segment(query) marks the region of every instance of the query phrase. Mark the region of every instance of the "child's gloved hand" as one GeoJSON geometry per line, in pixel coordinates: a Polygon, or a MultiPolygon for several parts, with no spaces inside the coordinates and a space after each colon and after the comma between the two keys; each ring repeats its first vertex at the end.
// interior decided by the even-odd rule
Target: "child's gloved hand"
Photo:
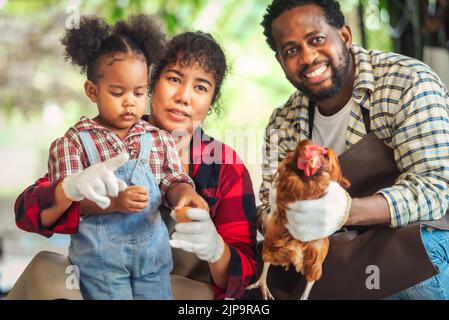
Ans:
{"type": "Polygon", "coordinates": [[[148,191],[145,187],[141,186],[129,186],[126,190],[119,193],[117,198],[113,199],[111,206],[114,211],[125,213],[134,213],[139,212],[148,206],[149,195],[148,191]]]}
{"type": "Polygon", "coordinates": [[[83,171],[67,176],[62,182],[62,187],[67,198],[68,198],[74,201],[80,201],[86,198],[94,202],[103,209],[109,207],[111,201],[107,196],[116,197],[120,191],[127,189],[127,184],[115,176],[114,171],[118,168],[125,164],[129,157],[128,153],[123,153],[115,157],[104,162],[96,164],[83,170],[83,171]]]}
{"type": "Polygon", "coordinates": [[[169,241],[171,246],[175,248],[180,248],[186,251],[195,253],[200,259],[213,263],[219,260],[222,256],[224,252],[224,242],[222,238],[218,233],[209,213],[203,209],[195,208],[187,210],[187,217],[193,220],[192,222],[178,223],[175,227],[175,231],[169,241]]]}

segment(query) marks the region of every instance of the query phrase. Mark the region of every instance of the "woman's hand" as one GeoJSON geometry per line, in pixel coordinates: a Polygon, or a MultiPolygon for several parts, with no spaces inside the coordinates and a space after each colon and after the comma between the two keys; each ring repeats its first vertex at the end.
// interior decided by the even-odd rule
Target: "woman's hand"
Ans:
{"type": "Polygon", "coordinates": [[[119,192],[117,198],[112,198],[110,210],[108,211],[116,211],[126,213],[134,213],[138,212],[142,210],[148,206],[149,196],[148,190],[142,186],[129,186],[125,191],[119,192]]]}
{"type": "Polygon", "coordinates": [[[192,186],[186,183],[179,183],[167,191],[166,195],[167,199],[172,206],[176,210],[186,206],[203,209],[209,212],[209,207],[206,201],[194,190],[192,186]]]}
{"type": "Polygon", "coordinates": [[[207,202],[192,188],[186,188],[181,194],[177,203],[174,209],[176,210],[186,206],[203,209],[207,211],[209,211],[209,207],[207,202]]]}
{"type": "Polygon", "coordinates": [[[195,253],[200,259],[213,263],[218,261],[222,256],[225,249],[225,245],[223,239],[218,233],[209,213],[203,209],[195,208],[187,210],[187,217],[195,221],[176,224],[175,231],[172,236],[172,240],[169,240],[171,246],[175,248],[180,248],[186,251],[195,253]]]}

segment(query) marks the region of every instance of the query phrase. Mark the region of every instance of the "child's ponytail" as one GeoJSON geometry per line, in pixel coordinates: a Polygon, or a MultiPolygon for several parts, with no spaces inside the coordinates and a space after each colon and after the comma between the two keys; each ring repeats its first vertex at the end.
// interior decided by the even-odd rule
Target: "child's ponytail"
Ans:
{"type": "Polygon", "coordinates": [[[144,15],[131,16],[127,21],[118,21],[112,28],[104,19],[94,16],[85,16],[81,17],[80,28],[77,29],[67,30],[60,42],[65,46],[65,58],[74,64],[81,67],[81,73],[87,73],[87,78],[95,83],[100,75],[98,74],[100,57],[119,52],[127,53],[132,52],[143,55],[147,63],[148,68],[158,60],[165,44],[165,36],[151,16],[144,15]]]}
{"type": "MultiPolygon", "coordinates": [[[[73,29],[67,30],[60,42],[65,46],[65,56],[66,60],[70,60],[72,63],[81,67],[81,73],[85,73],[89,68],[96,61],[102,46],[103,41],[109,37],[111,32],[111,28],[104,19],[94,16],[82,16],[80,22],[79,29],[73,29]]],[[[87,74],[88,78],[91,78],[91,75],[87,74]]]]}
{"type": "Polygon", "coordinates": [[[130,16],[127,21],[120,21],[115,24],[113,34],[127,39],[128,45],[130,45],[132,50],[139,51],[145,56],[148,66],[153,64],[160,59],[165,43],[165,35],[160,29],[158,25],[152,17],[147,15],[142,14],[138,15],[130,16]]]}

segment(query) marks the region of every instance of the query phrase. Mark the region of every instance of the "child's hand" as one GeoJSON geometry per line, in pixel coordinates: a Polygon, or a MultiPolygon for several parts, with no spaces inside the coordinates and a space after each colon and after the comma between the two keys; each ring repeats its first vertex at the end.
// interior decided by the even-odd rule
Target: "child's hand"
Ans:
{"type": "Polygon", "coordinates": [[[119,191],[123,191],[127,188],[127,184],[114,176],[114,171],[126,163],[129,158],[129,153],[123,153],[115,157],[100,163],[91,166],[83,170],[65,177],[61,184],[61,188],[64,192],[65,196],[73,201],[80,201],[86,198],[96,203],[100,208],[105,209],[109,207],[111,203],[109,197],[107,196],[116,197],[119,191]]]}
{"type": "Polygon", "coordinates": [[[189,187],[190,188],[185,188],[180,196],[178,201],[174,209],[177,210],[183,207],[187,206],[191,207],[205,209],[203,210],[209,211],[209,207],[207,203],[193,188],[189,187]]]}
{"type": "Polygon", "coordinates": [[[119,193],[117,198],[112,198],[112,205],[115,211],[126,213],[134,213],[138,212],[142,210],[148,206],[149,195],[148,191],[145,187],[141,186],[129,186],[126,190],[119,193]]]}

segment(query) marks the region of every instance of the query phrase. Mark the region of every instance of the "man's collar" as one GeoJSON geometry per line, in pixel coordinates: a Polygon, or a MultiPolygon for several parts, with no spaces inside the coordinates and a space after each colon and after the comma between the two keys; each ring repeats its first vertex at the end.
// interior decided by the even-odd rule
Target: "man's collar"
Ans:
{"type": "Polygon", "coordinates": [[[353,94],[354,98],[360,95],[359,93],[363,91],[369,90],[370,92],[374,92],[374,79],[371,58],[367,50],[354,44],[353,43],[351,51],[354,57],[355,65],[355,72],[354,79],[353,94]]]}

